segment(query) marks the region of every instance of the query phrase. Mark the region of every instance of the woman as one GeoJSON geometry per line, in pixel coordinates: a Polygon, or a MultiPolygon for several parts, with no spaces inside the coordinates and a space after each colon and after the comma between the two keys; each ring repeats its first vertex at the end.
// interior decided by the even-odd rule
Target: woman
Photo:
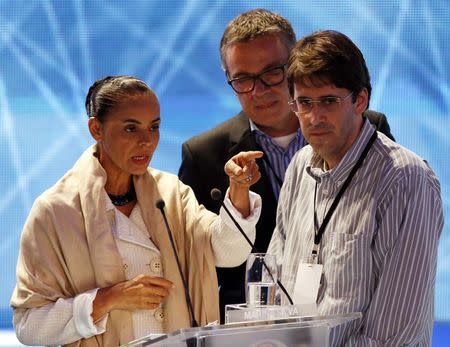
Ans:
{"type": "MultiPolygon", "coordinates": [[[[144,82],[129,76],[113,76],[99,80],[91,86],[86,99],[89,131],[97,143],[83,153],[72,169],[50,189],[41,195],[34,204],[23,230],[17,268],[17,284],[10,303],[14,309],[14,324],[19,340],[27,344],[66,344],[76,346],[116,346],[151,333],[167,332],[190,326],[192,322],[176,261],[161,213],[155,206],[156,201],[163,199],[168,220],[172,231],[183,274],[187,281],[195,318],[201,326],[218,319],[218,299],[215,266],[236,266],[244,261],[251,249],[226,217],[221,218],[199,206],[191,189],[180,182],[178,177],[147,167],[159,141],[160,112],[157,98],[144,82]]],[[[239,217],[249,237],[254,239],[254,226],[259,216],[260,202],[257,197],[249,197],[249,187],[259,179],[260,175],[254,159],[261,156],[260,152],[240,153],[226,164],[225,170],[230,177],[229,205],[239,217]]]]}

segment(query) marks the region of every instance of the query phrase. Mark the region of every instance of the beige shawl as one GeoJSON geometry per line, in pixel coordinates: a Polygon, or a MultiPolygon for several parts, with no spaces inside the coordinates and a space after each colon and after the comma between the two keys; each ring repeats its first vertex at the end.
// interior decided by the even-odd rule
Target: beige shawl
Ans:
{"type": "MultiPolygon", "coordinates": [[[[24,227],[17,267],[17,284],[11,300],[11,307],[25,309],[43,306],[60,298],[70,298],[93,288],[109,286],[125,280],[122,263],[107,217],[102,191],[106,181],[106,174],[96,158],[95,145],[86,150],[71,170],[56,184],[36,200],[24,227]]],[[[197,321],[202,325],[218,319],[218,298],[214,259],[210,242],[210,225],[217,216],[199,206],[191,189],[180,182],[176,176],[149,168],[146,174],[133,177],[138,199],[149,234],[161,253],[165,277],[176,284],[164,304],[165,314],[164,328],[166,332],[191,326],[182,283],[160,211],[154,207],[156,200],[161,198],[165,201],[167,217],[173,233],[183,271],[187,279],[197,321]]],[[[116,310],[110,313],[105,334],[75,342],[69,346],[116,346],[134,340],[130,311],[116,310]]]]}

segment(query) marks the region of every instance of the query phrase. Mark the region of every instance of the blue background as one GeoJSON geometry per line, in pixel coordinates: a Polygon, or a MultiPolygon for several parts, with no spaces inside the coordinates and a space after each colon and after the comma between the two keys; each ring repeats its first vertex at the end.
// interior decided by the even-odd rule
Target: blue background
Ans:
{"type": "Polygon", "coordinates": [[[11,328],[9,301],[15,282],[15,266],[21,230],[34,199],[67,171],[85,148],[93,142],[88,133],[84,102],[85,94],[94,80],[109,74],[132,74],[144,79],[156,92],[160,99],[162,121],[161,140],[151,166],[176,173],[180,163],[181,143],[193,135],[208,129],[238,112],[239,105],[220,68],[219,42],[226,24],[239,13],[253,8],[264,7],[286,16],[292,23],[298,37],[319,29],[333,29],[341,31],[351,37],[364,53],[372,77],[373,93],[370,108],[386,114],[397,141],[427,159],[441,180],[446,222],[440,242],[436,288],[436,320],[450,321],[450,237],[448,220],[450,216],[450,62],[450,5],[448,1],[403,0],[397,1],[234,1],[226,0],[204,1],[110,1],[44,0],[40,1],[0,0],[0,284],[0,328],[11,328]]]}

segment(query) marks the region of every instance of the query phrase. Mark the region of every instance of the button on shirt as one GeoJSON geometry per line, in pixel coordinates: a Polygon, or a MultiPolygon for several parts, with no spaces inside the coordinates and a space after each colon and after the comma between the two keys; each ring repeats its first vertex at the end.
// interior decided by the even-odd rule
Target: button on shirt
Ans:
{"type": "MultiPolygon", "coordinates": [[[[320,246],[319,263],[323,264],[323,276],[317,299],[319,313],[325,315],[362,312],[363,318],[340,329],[335,329],[332,336],[333,345],[384,346],[430,346],[433,320],[434,289],[438,240],[443,228],[443,215],[440,185],[437,178],[426,162],[411,152],[378,133],[378,138],[374,143],[362,165],[353,178],[325,229],[320,246]]],[[[267,253],[275,253],[282,267],[281,280],[289,293],[293,293],[298,265],[309,261],[313,246],[314,224],[314,190],[317,182],[316,213],[320,226],[336,195],[364,148],[374,130],[366,120],[358,138],[336,167],[324,172],[323,160],[308,145],[294,157],[287,171],[278,206],[276,227],[267,253]]]]}

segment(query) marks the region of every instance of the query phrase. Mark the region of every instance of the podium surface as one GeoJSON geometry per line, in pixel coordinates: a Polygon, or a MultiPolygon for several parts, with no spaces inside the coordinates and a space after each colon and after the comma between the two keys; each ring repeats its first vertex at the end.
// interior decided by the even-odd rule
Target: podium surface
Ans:
{"type": "Polygon", "coordinates": [[[145,337],[125,345],[129,347],[151,346],[180,347],[213,347],[232,346],[267,347],[318,346],[322,347],[330,345],[330,334],[333,328],[349,324],[362,317],[362,313],[350,313],[341,315],[325,316],[305,316],[278,318],[261,320],[249,320],[244,322],[228,323],[230,324],[183,329],[152,339],[145,337]]]}

